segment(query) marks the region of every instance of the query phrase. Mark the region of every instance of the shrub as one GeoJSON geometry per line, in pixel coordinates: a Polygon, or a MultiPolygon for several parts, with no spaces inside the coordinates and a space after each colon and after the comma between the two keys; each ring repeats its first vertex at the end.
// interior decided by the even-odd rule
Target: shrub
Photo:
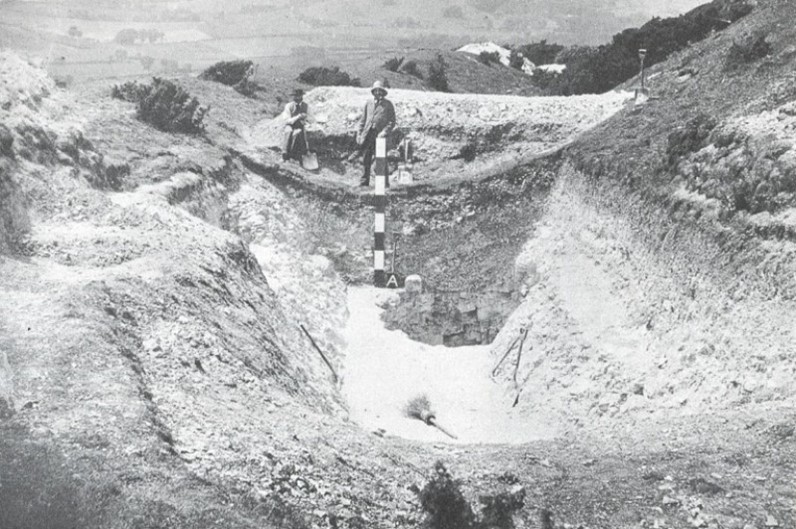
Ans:
{"type": "Polygon", "coordinates": [[[406,74],[411,75],[419,79],[423,79],[423,75],[419,68],[415,60],[411,60],[406,62],[401,66],[400,71],[406,74]]]}
{"type": "Polygon", "coordinates": [[[704,147],[705,143],[711,132],[717,125],[716,120],[704,113],[701,113],[696,116],[687,122],[685,126],[670,133],[667,140],[667,147],[666,152],[669,164],[674,166],[684,156],[697,151],[704,147]]]}
{"type": "Polygon", "coordinates": [[[460,489],[460,482],[452,477],[442,462],[437,462],[434,467],[434,476],[418,493],[422,509],[426,512],[422,527],[429,529],[514,529],[514,524],[512,518],[513,514],[524,506],[525,489],[520,487],[512,491],[478,497],[482,506],[480,516],[476,515],[460,489]]]}
{"type": "Polygon", "coordinates": [[[521,46],[517,51],[536,65],[546,64],[550,64],[555,62],[557,55],[565,48],[561,45],[557,44],[548,44],[546,40],[540,40],[542,41],[521,46]]]}
{"type": "Polygon", "coordinates": [[[772,51],[771,45],[766,40],[765,35],[750,36],[740,41],[734,41],[729,50],[726,60],[725,65],[727,69],[735,69],[740,67],[745,64],[749,64],[769,55],[772,51]]]}
{"type": "Polygon", "coordinates": [[[495,495],[480,496],[479,501],[482,505],[480,526],[492,529],[513,529],[514,525],[512,517],[515,512],[521,509],[524,505],[525,493],[524,489],[521,488],[515,492],[502,492],[495,495]]]}
{"type": "Polygon", "coordinates": [[[199,79],[217,82],[229,86],[234,86],[249,76],[250,71],[253,67],[253,62],[248,60],[237,60],[233,61],[224,61],[216,63],[204,70],[199,76],[199,79]]]}
{"type": "Polygon", "coordinates": [[[194,133],[200,133],[204,131],[203,119],[209,109],[199,104],[198,100],[174,82],[154,77],[150,85],[130,82],[112,88],[111,97],[137,103],[137,117],[161,130],[169,132],[194,133]]]}
{"type": "Polygon", "coordinates": [[[232,86],[237,92],[247,96],[252,96],[260,88],[252,79],[254,68],[253,62],[246,60],[237,60],[235,61],[225,61],[219,62],[211,66],[201,73],[199,78],[203,80],[207,80],[221,83],[228,86],[232,86]]]}
{"type": "Polygon", "coordinates": [[[475,516],[471,507],[460,490],[459,482],[455,481],[442,463],[437,461],[434,468],[435,473],[433,478],[427,483],[419,493],[420,504],[426,514],[423,526],[433,529],[471,529],[475,527],[475,516]]]}
{"type": "Polygon", "coordinates": [[[429,67],[428,80],[429,85],[434,89],[441,92],[449,92],[450,90],[448,83],[446,72],[446,65],[441,54],[438,54],[434,60],[431,63],[429,67]]]}
{"type": "Polygon", "coordinates": [[[478,60],[485,65],[489,65],[500,62],[500,55],[497,51],[493,52],[482,51],[478,56],[478,60]]]}
{"type": "Polygon", "coordinates": [[[404,57],[394,57],[384,62],[383,67],[389,71],[393,72],[397,72],[401,66],[404,60],[404,57]]]}
{"type": "Polygon", "coordinates": [[[148,85],[135,82],[136,81],[130,81],[120,85],[114,85],[111,89],[111,97],[125,101],[134,103],[138,103],[144,96],[148,89],[148,85]]]}
{"type": "Polygon", "coordinates": [[[335,66],[330,68],[326,67],[311,67],[305,70],[299,75],[298,80],[304,83],[315,86],[361,86],[359,78],[353,78],[347,73],[335,66]]]}

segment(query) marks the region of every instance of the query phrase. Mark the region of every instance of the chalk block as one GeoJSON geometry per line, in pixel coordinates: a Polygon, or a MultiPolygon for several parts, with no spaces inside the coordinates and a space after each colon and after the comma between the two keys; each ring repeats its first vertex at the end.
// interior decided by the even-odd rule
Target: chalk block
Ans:
{"type": "Polygon", "coordinates": [[[414,274],[406,277],[404,286],[405,292],[409,293],[416,294],[422,293],[423,289],[422,278],[418,275],[414,274]]]}

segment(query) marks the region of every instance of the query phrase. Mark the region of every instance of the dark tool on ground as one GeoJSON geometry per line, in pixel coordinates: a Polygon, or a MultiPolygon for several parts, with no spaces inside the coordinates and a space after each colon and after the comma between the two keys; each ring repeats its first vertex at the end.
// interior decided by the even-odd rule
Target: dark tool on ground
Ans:
{"type": "Polygon", "coordinates": [[[334,368],[326,356],[318,346],[313,338],[302,324],[299,324],[300,328],[309,339],[315,349],[320,355],[332,373],[335,384],[339,379],[339,378],[334,368]]]}
{"type": "Polygon", "coordinates": [[[454,439],[458,439],[458,437],[442,426],[437,421],[427,396],[425,395],[420,395],[410,400],[405,407],[404,411],[407,416],[411,418],[415,418],[420,420],[431,426],[435,427],[448,436],[454,439]]]}

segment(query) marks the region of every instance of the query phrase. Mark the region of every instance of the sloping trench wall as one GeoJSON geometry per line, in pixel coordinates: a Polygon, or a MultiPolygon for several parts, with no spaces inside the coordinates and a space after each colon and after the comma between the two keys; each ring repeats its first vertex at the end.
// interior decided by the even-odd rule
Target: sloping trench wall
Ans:
{"type": "Polygon", "coordinates": [[[752,403],[785,404],[794,401],[796,365],[789,352],[796,337],[791,321],[796,310],[793,293],[795,272],[794,245],[788,241],[762,239],[742,226],[719,222],[700,202],[685,198],[644,197],[622,185],[588,173],[568,160],[562,164],[554,187],[536,229],[517,259],[517,269],[533,269],[537,275],[527,294],[492,345],[496,361],[516,337],[520,327],[529,328],[526,351],[518,370],[519,387],[514,386],[511,361],[497,376],[520,395],[519,404],[531,411],[543,410],[579,424],[586,420],[604,420],[623,414],[694,413],[752,403]]]}

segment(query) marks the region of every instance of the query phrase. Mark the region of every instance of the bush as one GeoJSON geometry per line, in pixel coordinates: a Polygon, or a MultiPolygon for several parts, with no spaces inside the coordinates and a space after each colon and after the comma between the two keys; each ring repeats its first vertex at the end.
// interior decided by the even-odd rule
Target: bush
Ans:
{"type": "Polygon", "coordinates": [[[436,462],[434,469],[434,476],[418,493],[422,509],[426,512],[422,527],[429,529],[514,529],[512,515],[524,506],[525,492],[524,488],[519,488],[512,492],[503,492],[493,495],[480,496],[479,501],[482,505],[480,516],[476,515],[460,489],[460,482],[454,479],[441,462],[436,462]]]}
{"type": "Polygon", "coordinates": [[[395,57],[386,61],[382,66],[389,71],[393,72],[397,72],[401,66],[404,60],[404,57],[395,57]]]}
{"type": "Polygon", "coordinates": [[[244,60],[237,60],[235,61],[225,61],[219,62],[211,66],[201,73],[199,78],[203,80],[207,80],[221,83],[228,86],[232,86],[236,91],[246,96],[252,96],[260,88],[252,79],[254,69],[254,65],[252,61],[244,60]]]}
{"type": "Polygon", "coordinates": [[[521,53],[526,58],[537,65],[554,63],[558,54],[565,48],[561,45],[557,44],[548,44],[546,40],[540,40],[542,41],[521,46],[517,51],[521,53]]]}
{"type": "Polygon", "coordinates": [[[475,516],[471,507],[460,490],[459,482],[455,481],[442,463],[437,461],[434,468],[435,475],[423,488],[419,493],[419,497],[422,509],[427,513],[423,524],[430,529],[471,529],[475,527],[475,516]]]}
{"type": "Polygon", "coordinates": [[[434,89],[441,92],[449,92],[450,90],[448,83],[446,72],[446,65],[441,54],[438,54],[434,60],[431,63],[429,67],[428,80],[429,85],[434,89]]]}
{"type": "Polygon", "coordinates": [[[725,64],[726,68],[731,70],[756,61],[771,54],[772,50],[771,46],[766,40],[765,35],[749,36],[741,41],[734,41],[728,53],[725,64]]]}
{"type": "Polygon", "coordinates": [[[520,489],[516,492],[502,492],[495,495],[480,496],[479,501],[482,505],[480,525],[485,528],[496,529],[513,529],[514,525],[512,517],[515,512],[521,509],[524,505],[525,493],[524,489],[520,489]]]}
{"type": "Polygon", "coordinates": [[[198,100],[174,82],[154,77],[151,84],[142,84],[130,82],[112,88],[111,97],[137,103],[137,117],[161,130],[169,132],[194,133],[202,133],[204,129],[203,120],[209,108],[199,104],[198,100]]]}
{"type": "Polygon", "coordinates": [[[705,143],[711,132],[717,126],[717,121],[703,112],[696,116],[687,122],[685,126],[670,133],[667,140],[667,147],[666,152],[670,166],[676,165],[679,160],[684,156],[697,151],[704,147],[705,143]]]}
{"type": "Polygon", "coordinates": [[[478,60],[482,63],[486,65],[490,65],[496,63],[500,63],[500,55],[497,51],[493,52],[482,51],[478,56],[478,60]]]}
{"type": "Polygon", "coordinates": [[[130,81],[120,85],[114,85],[111,89],[111,97],[125,101],[134,103],[138,103],[144,96],[149,88],[148,85],[135,82],[136,81],[130,81]]]}
{"type": "Polygon", "coordinates": [[[233,86],[239,83],[248,77],[253,66],[253,62],[248,60],[237,60],[233,61],[224,61],[216,63],[205,70],[199,75],[199,79],[217,82],[229,86],[233,86]]]}
{"type": "Polygon", "coordinates": [[[342,71],[336,66],[330,68],[326,67],[311,67],[302,72],[297,79],[304,83],[315,86],[361,86],[359,78],[353,78],[347,73],[342,71]]]}
{"type": "Polygon", "coordinates": [[[423,79],[423,75],[419,68],[415,60],[411,60],[406,62],[401,66],[400,71],[406,74],[411,75],[419,79],[423,79]]]}

